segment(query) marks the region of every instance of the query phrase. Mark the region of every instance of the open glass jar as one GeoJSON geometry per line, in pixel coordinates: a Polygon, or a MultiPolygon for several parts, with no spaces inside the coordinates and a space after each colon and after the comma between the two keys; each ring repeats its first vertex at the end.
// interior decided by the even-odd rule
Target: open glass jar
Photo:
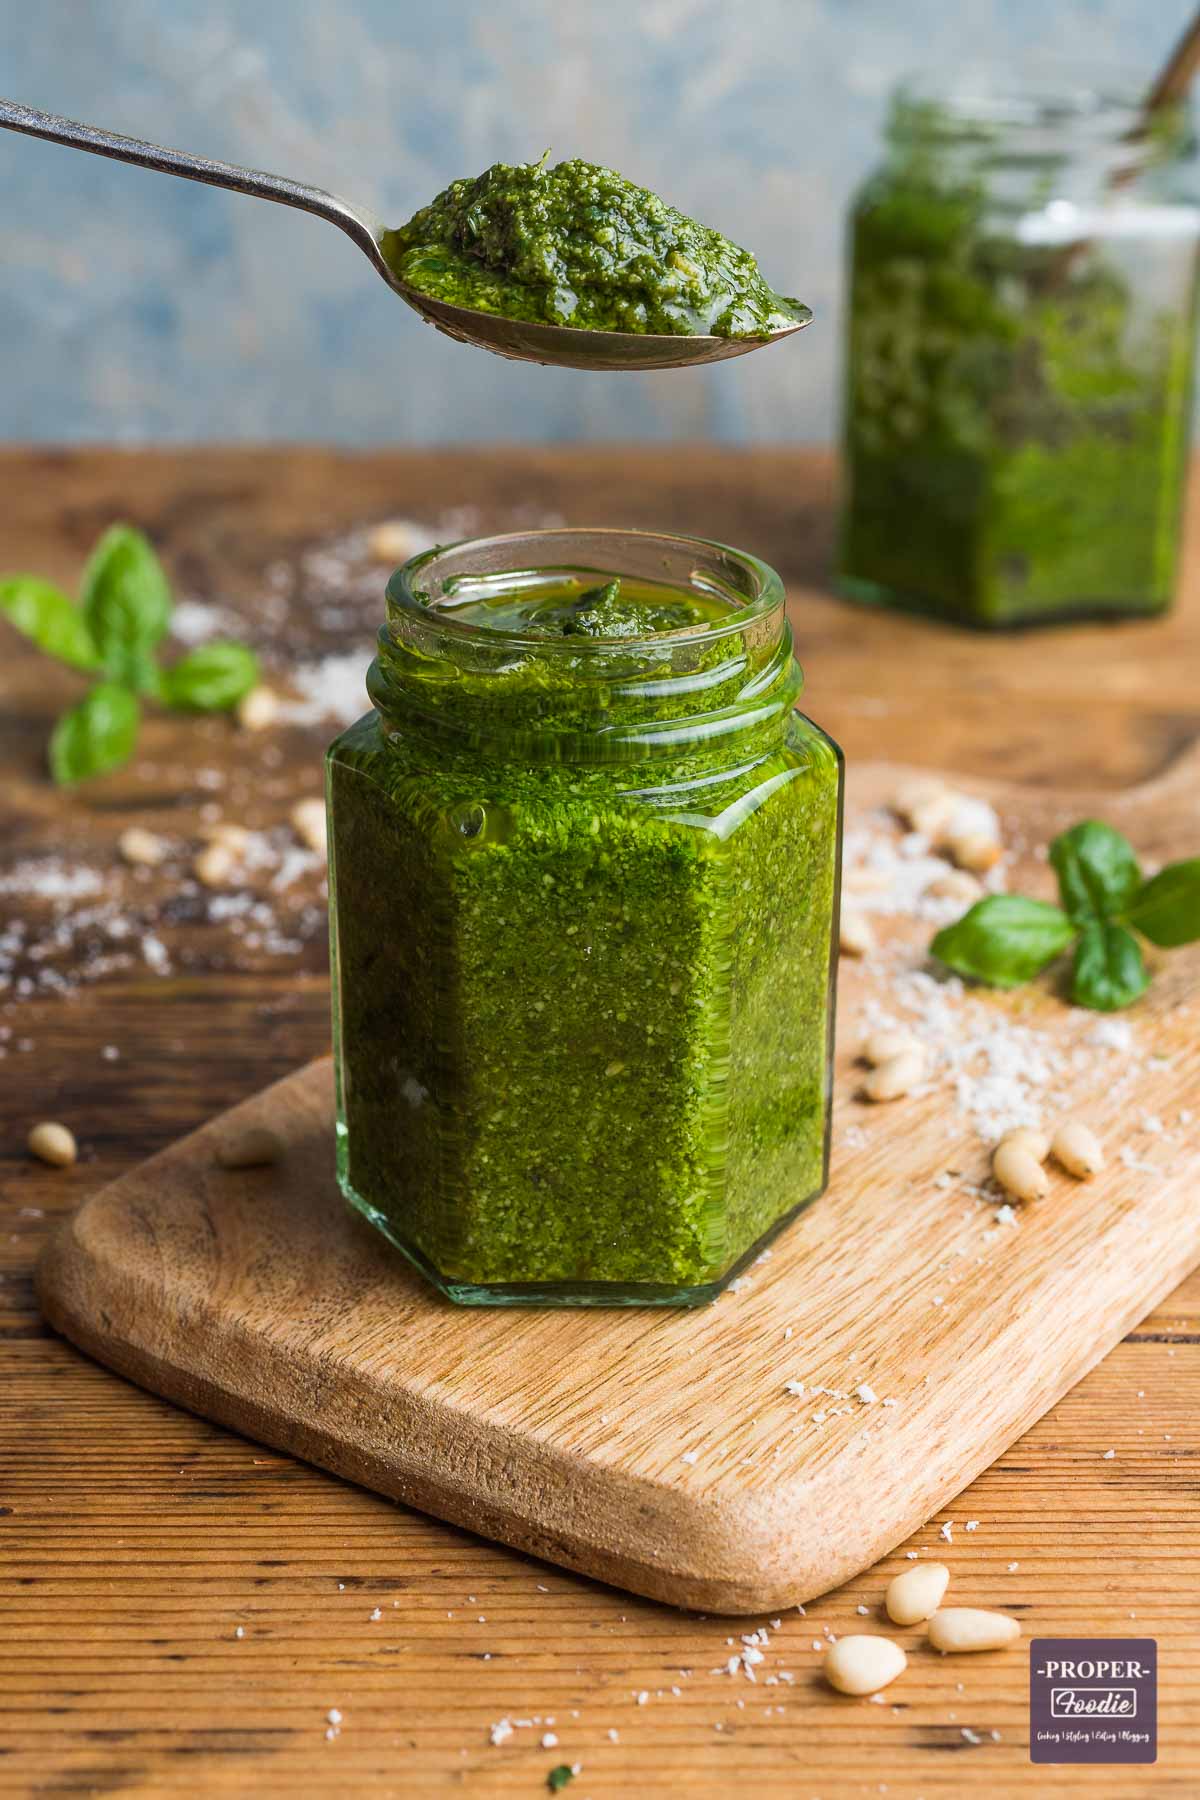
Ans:
{"type": "Polygon", "coordinates": [[[375,709],[335,741],[327,755],[340,1182],[347,1197],[451,1299],[475,1304],[694,1304],[710,1299],[786,1220],[824,1188],[828,1163],[834,933],[840,858],[841,758],[835,744],[795,708],[801,685],[777,575],[754,558],[706,541],[636,532],[560,530],[478,540],[418,556],[393,575],[368,690],[375,709]],[[642,636],[540,635],[520,621],[526,603],[585,594],[610,579],[694,610],[694,622],[642,636]]]}
{"type": "Polygon", "coordinates": [[[845,416],[846,488],[839,557],[839,584],[852,596],[988,628],[1079,615],[1157,614],[1172,600],[1189,438],[1200,216],[1190,116],[1178,106],[1144,131],[1134,101],[1099,90],[1014,90],[982,84],[946,93],[904,87],[891,108],[886,161],[861,190],[852,212],[845,416]]]}

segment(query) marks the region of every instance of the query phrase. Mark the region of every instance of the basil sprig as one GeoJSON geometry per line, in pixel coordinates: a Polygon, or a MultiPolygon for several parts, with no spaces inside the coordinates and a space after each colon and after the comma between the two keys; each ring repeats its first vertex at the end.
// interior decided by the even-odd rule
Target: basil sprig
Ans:
{"type": "Polygon", "coordinates": [[[120,766],[131,756],[136,742],[140,720],[138,696],[117,682],[102,682],[94,686],[80,703],[61,717],[54,729],[49,746],[49,758],[52,775],[59,785],[69,785],[120,766]]]}
{"type": "Polygon", "coordinates": [[[1083,821],[1054,839],[1048,857],[1058,879],[1061,906],[1008,894],[990,896],[972,906],[960,920],[935,934],[931,954],[958,974],[1006,989],[1030,981],[1071,946],[1075,946],[1069,996],[1076,1005],[1111,1012],[1131,1004],[1146,991],[1150,980],[1138,935],[1165,949],[1200,940],[1200,857],[1172,864],[1145,881],[1132,847],[1120,832],[1100,821],[1083,821]]]}
{"type": "Polygon", "coordinates": [[[57,784],[70,785],[122,766],[134,752],[141,716],[141,696],[150,697],[173,710],[210,711],[230,709],[259,680],[259,662],[253,651],[239,643],[214,642],[198,647],[165,668],[158,661],[158,649],[169,631],[173,600],[167,577],[147,537],[131,526],[116,523],[103,534],[85,567],[78,605],[51,583],[26,574],[0,580],[0,613],[49,656],[96,678],[85,698],[58,721],[49,744],[50,770],[57,784]]]}

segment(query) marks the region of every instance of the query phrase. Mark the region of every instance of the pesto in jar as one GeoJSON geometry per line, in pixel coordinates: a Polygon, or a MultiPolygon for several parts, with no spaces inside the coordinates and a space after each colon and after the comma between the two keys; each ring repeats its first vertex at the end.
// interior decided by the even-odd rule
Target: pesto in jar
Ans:
{"type": "Polygon", "coordinates": [[[1192,205],[1167,203],[1150,168],[1139,182],[1110,192],[1101,150],[1118,127],[1090,117],[1086,156],[1072,144],[1083,125],[1055,114],[1030,149],[1027,122],[1005,128],[937,107],[899,104],[893,116],[891,157],[861,192],[852,215],[845,424],[846,491],[839,556],[839,582],[852,596],[982,626],[1003,626],[1084,614],[1154,613],[1170,604],[1176,568],[1190,424],[1199,216],[1192,205]]]}
{"type": "Polygon", "coordinates": [[[826,1170],[841,773],[837,748],[793,707],[799,682],[779,604],[767,619],[759,606],[742,632],[728,595],[637,575],[530,569],[492,581],[447,582],[425,620],[414,598],[427,557],[392,579],[390,617],[369,687],[377,708],[330,747],[328,769],[341,1180],[349,1198],[454,1299],[484,1303],[693,1303],[711,1298],[766,1236],[823,1188],[826,1170]],[[611,634],[591,638],[563,626],[601,606],[622,608],[611,634]]]}
{"type": "Polygon", "coordinates": [[[768,288],[752,255],[610,169],[573,158],[548,168],[544,162],[514,166],[496,164],[474,179],[455,181],[400,229],[385,233],[380,246],[393,271],[412,287],[446,303],[516,319],[595,330],[670,335],[712,335],[733,339],[764,336],[807,315],[799,303],[768,288]]]}

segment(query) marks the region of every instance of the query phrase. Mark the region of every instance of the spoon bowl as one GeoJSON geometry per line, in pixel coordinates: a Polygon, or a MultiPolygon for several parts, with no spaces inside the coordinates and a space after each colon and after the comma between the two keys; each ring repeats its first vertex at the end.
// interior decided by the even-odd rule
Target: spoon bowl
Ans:
{"type": "Polygon", "coordinates": [[[519,320],[450,304],[395,280],[394,290],[427,321],[449,337],[510,359],[581,370],[648,371],[713,363],[788,339],[812,320],[808,307],[798,307],[795,322],[761,337],[732,338],[704,335],[646,334],[568,327],[545,322],[519,320]]]}
{"type": "Polygon", "coordinates": [[[741,355],[788,338],[812,320],[808,307],[797,306],[796,321],[764,336],[737,339],[697,335],[655,335],[586,329],[513,319],[443,302],[403,282],[392,270],[382,248],[386,229],[368,212],[323,189],[280,176],[150,143],[0,98],[0,126],[104,156],[305,210],[329,221],[350,236],[392,290],[429,323],[456,340],[514,360],[586,370],[650,370],[699,365],[741,355]]]}

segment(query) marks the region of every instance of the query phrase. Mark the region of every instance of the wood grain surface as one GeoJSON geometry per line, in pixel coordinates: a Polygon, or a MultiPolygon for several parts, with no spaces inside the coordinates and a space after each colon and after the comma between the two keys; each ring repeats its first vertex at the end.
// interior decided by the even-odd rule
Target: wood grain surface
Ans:
{"type": "MultiPolygon", "coordinates": [[[[549,1767],[579,1760],[580,1797],[628,1789],[720,1795],[745,1782],[774,1795],[1086,1794],[1124,1799],[1200,1789],[1200,1278],[1190,1277],[954,1504],[952,1544],[939,1536],[943,1514],[914,1531],[908,1546],[944,1559],[959,1599],[1019,1611],[1027,1635],[1155,1635],[1161,1645],[1160,1760],[1153,1769],[1092,1771],[1029,1767],[1025,1650],[950,1663],[918,1650],[884,1705],[834,1699],[814,1675],[823,1631],[877,1627],[885,1577],[903,1553],[808,1608],[775,1631],[637,1600],[421,1516],[206,1423],[117,1379],[56,1338],[39,1318],[30,1285],[33,1260],[54,1219],[102,1183],[320,1051],[329,1037],[320,930],[298,926],[284,955],[233,938],[181,900],[171,914],[172,972],[111,964],[78,931],[46,963],[80,975],[66,995],[39,988],[3,996],[4,1218],[0,1221],[0,1792],[407,1794],[542,1792],[549,1767]],[[23,1155],[24,1128],[37,1116],[63,1116],[77,1130],[82,1154],[74,1170],[51,1171],[23,1155]],[[772,1636],[755,1684],[711,1673],[753,1627],[772,1636]],[[515,1725],[498,1747],[488,1729],[504,1717],[515,1725]]],[[[224,603],[283,659],[305,661],[335,648],[345,627],[321,620],[335,583],[312,553],[339,535],[392,514],[426,521],[447,535],[557,516],[717,534],[766,555],[788,579],[809,707],[852,761],[884,757],[1040,785],[1111,788],[1160,773],[1199,732],[1200,569],[1193,540],[1181,605],[1166,622],[991,639],[861,613],[830,598],[826,586],[834,470],[830,458],[774,451],[475,452],[338,457],[324,452],[46,453],[0,455],[0,561],[74,581],[94,535],[116,516],[141,522],[156,537],[183,592],[224,603]],[[292,573],[286,617],[270,617],[274,568],[292,573]]],[[[317,757],[330,728],[302,724],[247,741],[225,725],[155,719],[137,766],[65,799],[43,775],[42,747],[52,719],[79,689],[5,638],[1,714],[5,868],[59,850],[123,883],[114,841],[134,819],[192,841],[219,774],[218,804],[256,824],[282,821],[291,800],[317,786],[317,757]]],[[[0,907],[34,926],[55,906],[0,887],[0,907]]]]}
{"type": "MultiPolygon", "coordinates": [[[[489,1537],[676,1606],[740,1615],[792,1609],[859,1574],[938,1512],[1200,1262],[1200,1044],[1194,1004],[1200,948],[1172,956],[1137,1013],[1140,1048],[1093,1043],[1097,1016],[1064,1005],[1052,987],[941,1002],[989,1029],[1017,1027],[1014,1052],[1055,1058],[1054,1110],[1091,1120],[1110,1145],[1108,1168],[1086,1183],[1059,1172],[1044,1203],[1003,1213],[988,1184],[987,1146],[956,1104],[957,1069],[941,1066],[920,1095],[881,1110],[862,1097],[861,1019],[894,1007],[894,973],[922,966],[929,925],[892,914],[872,956],[841,963],[842,1028],[835,1075],[834,1168],[829,1190],[715,1306],[691,1310],[478,1310],[451,1306],[343,1205],[333,1176],[334,1076],[325,1058],[255,1096],[90,1198],[42,1257],[37,1290],[50,1323],[120,1373],[223,1424],[489,1537]],[[286,1148],[280,1165],[230,1172],[216,1161],[221,1139],[255,1127],[275,1132],[286,1148]]],[[[1166,777],[1124,794],[1111,810],[1156,862],[1180,831],[1200,843],[1200,757],[1190,751],[1166,777]]],[[[1042,878],[1035,856],[1073,807],[1059,793],[990,785],[1006,841],[1026,847],[1005,875],[1022,892],[1042,878]]],[[[851,771],[846,823],[852,844],[911,773],[871,763],[851,771]]]]}

